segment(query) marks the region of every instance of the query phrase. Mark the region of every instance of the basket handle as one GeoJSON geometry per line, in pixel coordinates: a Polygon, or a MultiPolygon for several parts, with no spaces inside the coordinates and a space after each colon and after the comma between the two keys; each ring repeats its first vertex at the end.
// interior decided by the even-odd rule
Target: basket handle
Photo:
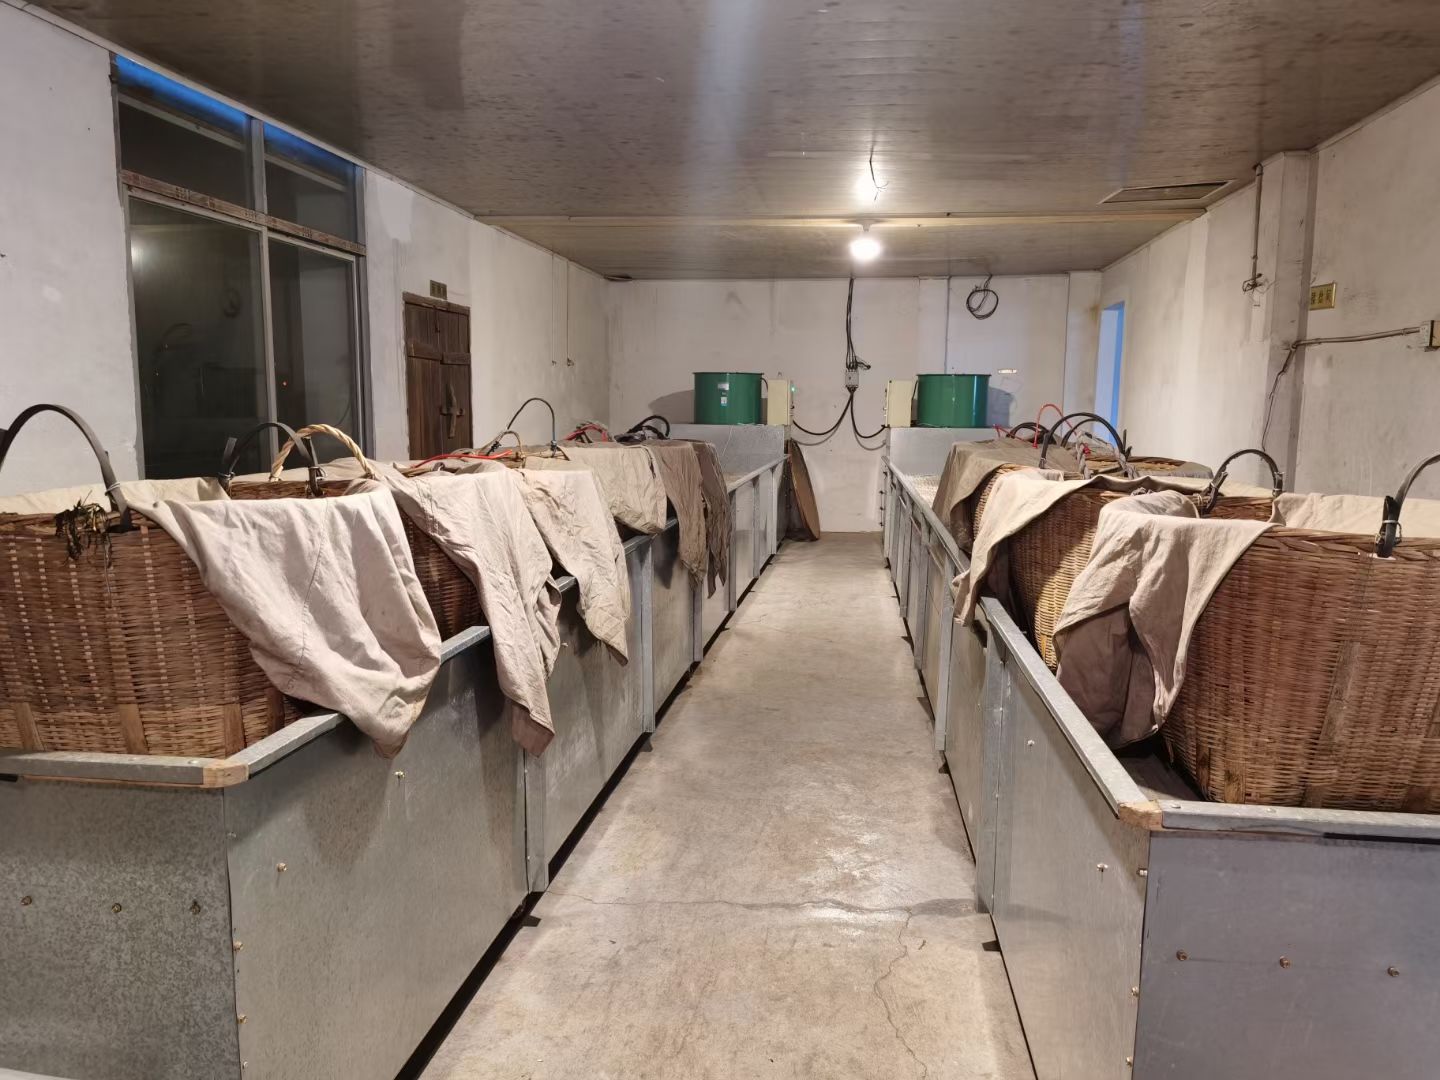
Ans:
{"type": "Polygon", "coordinates": [[[1064,423],[1079,419],[1090,422],[1097,422],[1103,425],[1113,437],[1117,458],[1124,476],[1133,478],[1135,473],[1125,454],[1123,438],[1110,422],[1103,417],[1093,412],[1075,412],[1064,416],[1045,432],[1040,445],[1040,456],[1038,466],[1044,469],[1048,450],[1055,439],[1055,433],[1064,423]]]}
{"type": "Polygon", "coordinates": [[[1259,457],[1269,468],[1272,478],[1271,499],[1280,496],[1284,486],[1284,473],[1272,457],[1260,448],[1249,448],[1235,452],[1225,459],[1217,469],[1209,485],[1200,493],[1204,501],[1199,508],[1201,516],[1208,516],[1216,506],[1231,463],[1244,456],[1251,455],[1259,457]]]}
{"type": "MultiPolygon", "coordinates": [[[[1409,489],[1421,472],[1431,465],[1440,462],[1440,454],[1436,454],[1419,463],[1408,475],[1395,495],[1385,497],[1382,521],[1376,542],[1375,553],[1382,558],[1390,558],[1402,537],[1400,518],[1409,489]]],[[[1,458],[4,451],[0,451],[1,458]]]]}
{"type": "MultiPolygon", "coordinates": [[[[325,434],[338,441],[361,463],[363,475],[368,479],[379,480],[379,475],[356,442],[349,436],[339,429],[327,424],[315,424],[303,427],[282,445],[272,464],[270,475],[270,481],[278,481],[286,460],[297,439],[303,440],[316,434],[325,434]]],[[[319,467],[315,466],[315,475],[320,473],[319,467]]]]}
{"type": "Polygon", "coordinates": [[[91,428],[78,414],[66,407],[52,404],[36,404],[22,411],[7,429],[0,429],[0,467],[4,461],[19,431],[32,417],[45,412],[54,412],[71,421],[87,440],[100,468],[106,494],[113,509],[119,516],[119,524],[113,531],[128,531],[134,528],[131,518],[131,510],[119,488],[109,457],[91,428]]]}
{"type": "Polygon", "coordinates": [[[311,494],[317,494],[320,471],[314,457],[313,446],[308,438],[300,439],[292,428],[279,421],[266,421],[258,425],[238,439],[232,436],[226,442],[221,465],[217,478],[223,490],[228,494],[240,454],[265,430],[274,429],[284,433],[288,440],[287,444],[298,448],[310,475],[311,494]]]}
{"type": "Polygon", "coordinates": [[[1019,438],[1022,432],[1033,432],[1035,440],[1039,439],[1049,430],[1036,421],[1026,421],[1015,426],[1005,433],[1006,438],[1019,438]]]}

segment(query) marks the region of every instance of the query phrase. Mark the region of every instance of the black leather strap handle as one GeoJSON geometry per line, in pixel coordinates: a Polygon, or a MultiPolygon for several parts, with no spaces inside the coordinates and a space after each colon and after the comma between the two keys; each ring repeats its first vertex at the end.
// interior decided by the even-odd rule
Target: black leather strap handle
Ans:
{"type": "Polygon", "coordinates": [[[1040,449],[1039,467],[1044,469],[1049,448],[1055,440],[1055,433],[1064,423],[1076,420],[1101,423],[1113,437],[1117,458],[1124,476],[1133,477],[1135,473],[1125,454],[1123,439],[1110,422],[1094,412],[1075,412],[1062,417],[1047,431],[1042,439],[1040,449]]]}
{"type": "Polygon", "coordinates": [[[1213,511],[1221,494],[1222,486],[1228,475],[1228,467],[1236,460],[1245,456],[1258,456],[1268,467],[1272,476],[1272,484],[1271,499],[1278,497],[1284,489],[1284,474],[1275,461],[1268,453],[1258,448],[1250,448],[1235,452],[1225,459],[1215,472],[1211,482],[1202,493],[1204,501],[1200,508],[1200,516],[1207,516],[1213,511]]]}
{"type": "Polygon", "coordinates": [[[1430,457],[1418,464],[1408,475],[1395,495],[1385,497],[1382,521],[1377,538],[1375,551],[1378,557],[1390,558],[1402,537],[1400,518],[1405,500],[1412,484],[1422,471],[1431,465],[1440,462],[1440,453],[1430,457]]]}
{"type": "Polygon", "coordinates": [[[47,412],[54,412],[71,421],[81,432],[89,443],[99,465],[107,496],[112,508],[119,516],[119,523],[112,531],[127,531],[133,528],[130,509],[119,489],[108,454],[89,425],[75,412],[63,406],[48,404],[36,404],[22,411],[8,427],[0,430],[0,468],[21,428],[34,416],[47,412]]]}
{"type": "Polygon", "coordinates": [[[1037,440],[1050,430],[1037,422],[1033,421],[1027,421],[1017,425],[1005,433],[1007,438],[1019,438],[1023,432],[1033,432],[1037,440]]]}
{"type": "Polygon", "coordinates": [[[313,445],[308,437],[301,440],[290,426],[278,421],[267,421],[260,424],[238,439],[231,437],[227,439],[220,469],[217,478],[221,486],[228,494],[240,454],[264,431],[272,429],[282,432],[299,453],[309,474],[309,483],[312,495],[318,495],[321,472],[315,460],[313,445]]]}

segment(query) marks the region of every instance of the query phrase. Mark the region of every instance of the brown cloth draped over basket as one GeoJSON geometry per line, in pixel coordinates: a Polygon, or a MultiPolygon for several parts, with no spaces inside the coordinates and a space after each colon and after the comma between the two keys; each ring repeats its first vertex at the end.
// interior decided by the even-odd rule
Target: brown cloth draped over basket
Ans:
{"type": "Polygon", "coordinates": [[[713,596],[718,584],[725,584],[728,579],[731,530],[731,514],[728,488],[717,450],[713,444],[696,440],[691,442],[695,449],[700,467],[705,517],[707,555],[708,559],[707,595],[713,596]]]}
{"type": "Polygon", "coordinates": [[[1182,500],[1148,507],[1134,499],[1113,503],[1102,512],[1090,563],[1077,578],[1056,632],[1061,682],[1111,745],[1122,745],[1159,729],[1165,744],[1207,796],[1221,801],[1378,810],[1440,812],[1440,592],[1440,504],[1403,501],[1409,481],[1393,501],[1347,496],[1280,496],[1271,522],[1201,521],[1182,500]],[[1383,521],[1405,523],[1407,538],[1386,552],[1386,526],[1378,542],[1372,529],[1383,521]]]}

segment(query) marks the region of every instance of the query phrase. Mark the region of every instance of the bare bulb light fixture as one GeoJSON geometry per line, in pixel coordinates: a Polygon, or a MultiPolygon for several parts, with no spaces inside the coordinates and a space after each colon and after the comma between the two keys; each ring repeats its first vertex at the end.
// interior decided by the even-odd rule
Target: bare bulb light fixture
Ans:
{"type": "Polygon", "coordinates": [[[883,247],[879,240],[869,235],[869,224],[862,225],[862,235],[852,240],[849,246],[850,255],[854,261],[864,263],[873,261],[882,253],[883,247]]]}

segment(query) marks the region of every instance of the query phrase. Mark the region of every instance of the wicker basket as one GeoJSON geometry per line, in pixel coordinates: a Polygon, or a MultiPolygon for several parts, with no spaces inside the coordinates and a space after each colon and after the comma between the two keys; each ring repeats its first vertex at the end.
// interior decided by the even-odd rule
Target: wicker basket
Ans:
{"type": "MultiPolygon", "coordinates": [[[[981,487],[967,498],[963,504],[963,511],[969,532],[970,543],[962,545],[968,552],[979,532],[985,508],[992,492],[1000,477],[1009,472],[1028,467],[1014,463],[1006,463],[1001,465],[989,476],[981,487]]],[[[1005,437],[1022,441],[1022,435],[1028,433],[1033,435],[1034,441],[1030,444],[1039,448],[1051,435],[1051,430],[1035,422],[1024,422],[1005,432],[1005,437]]],[[[1041,448],[1036,467],[1044,467],[1045,450],[1041,448]]],[[[1069,478],[1073,475],[1066,472],[1065,476],[1069,478]]]]}
{"type": "MultiPolygon", "coordinates": [[[[433,539],[411,522],[408,516],[402,513],[402,520],[418,577],[443,639],[447,639],[468,628],[485,622],[475,585],[433,539]]],[[[263,499],[343,496],[350,487],[350,481],[325,481],[311,451],[308,456],[309,479],[301,481],[280,480],[285,461],[294,447],[305,443],[313,435],[324,434],[336,439],[359,461],[365,477],[377,479],[378,475],[360,448],[348,435],[328,425],[312,425],[290,434],[272,465],[269,482],[234,482],[230,479],[235,459],[248,441],[267,424],[238,441],[228,445],[220,479],[233,499],[263,499]]]]}
{"type": "Polygon", "coordinates": [[[1399,546],[1395,526],[1410,480],[1390,501],[1379,538],[1283,528],[1269,529],[1242,555],[1217,589],[1196,626],[1189,645],[1184,686],[1161,731],[1166,746],[1208,797],[1221,801],[1391,811],[1440,812],[1440,560],[1440,538],[1414,538],[1399,546]]]}
{"type": "Polygon", "coordinates": [[[86,516],[88,545],[72,554],[60,521],[76,522],[76,515],[0,515],[0,556],[8,570],[0,579],[0,748],[40,751],[101,752],[216,757],[235,753],[301,715],[297,704],[281,696],[252,658],[249,645],[202,583],[199,572],[184,550],[162,529],[125,505],[106,455],[92,431],[76,414],[59,406],[37,405],[22,412],[0,439],[0,464],[23,423],[40,412],[55,412],[74,421],[94,449],[112,505],[109,514],[97,506],[86,516]]]}
{"type": "MultiPolygon", "coordinates": [[[[1053,634],[1076,577],[1088,562],[1101,511],[1109,502],[1126,497],[1128,493],[1083,487],[1060,499],[1051,509],[1009,540],[1011,583],[1020,611],[1016,613],[1029,628],[1042,658],[1053,671],[1057,665],[1053,634]]],[[[1271,497],[1221,497],[1218,493],[1226,477],[1227,467],[1239,454],[1229,457],[1206,489],[1191,496],[1203,514],[1220,518],[1267,521],[1272,514],[1273,498],[1283,486],[1283,478],[1268,455],[1261,455],[1272,465],[1273,484],[1271,497]]]]}

